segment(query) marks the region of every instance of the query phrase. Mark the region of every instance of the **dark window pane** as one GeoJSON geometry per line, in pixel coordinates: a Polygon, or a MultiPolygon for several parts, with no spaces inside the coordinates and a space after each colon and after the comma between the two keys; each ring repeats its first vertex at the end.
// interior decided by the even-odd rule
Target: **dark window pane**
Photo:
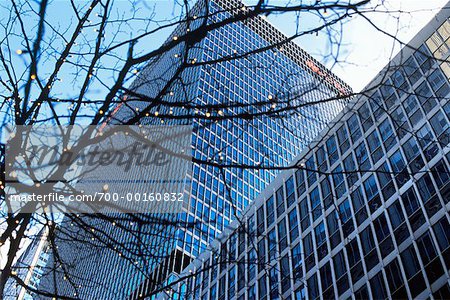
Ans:
{"type": "Polygon", "coordinates": [[[375,231],[377,236],[378,241],[380,250],[383,257],[385,257],[393,250],[393,246],[392,241],[390,236],[390,232],[388,227],[386,217],[382,213],[374,222],[375,231]]]}
{"type": "Polygon", "coordinates": [[[353,142],[356,142],[362,135],[358,119],[356,115],[352,115],[348,120],[347,122],[350,133],[351,138],[353,142]]]}
{"type": "Polygon", "coordinates": [[[289,223],[290,235],[290,239],[291,243],[299,236],[299,232],[298,227],[299,224],[297,216],[297,210],[294,208],[289,214],[289,223]]]}
{"type": "Polygon", "coordinates": [[[327,290],[332,284],[333,282],[332,280],[330,263],[328,261],[321,269],[320,267],[320,272],[322,288],[323,291],[327,290]]]}
{"type": "Polygon", "coordinates": [[[344,237],[347,237],[352,231],[353,233],[354,228],[351,210],[350,205],[350,203],[348,199],[347,199],[339,205],[339,214],[342,224],[343,222],[343,227],[344,237]]]}
{"type": "Polygon", "coordinates": [[[444,161],[441,159],[431,170],[433,177],[434,178],[439,189],[441,189],[450,182],[450,173],[444,161]]]}
{"type": "Polygon", "coordinates": [[[347,245],[346,250],[347,248],[347,254],[350,268],[350,272],[352,277],[352,280],[355,284],[364,274],[364,273],[361,262],[360,263],[361,258],[357,241],[358,240],[354,239],[347,245]]]}
{"type": "Polygon", "coordinates": [[[394,128],[399,140],[403,139],[403,138],[407,133],[411,131],[411,129],[407,121],[406,115],[403,112],[402,108],[399,105],[391,114],[392,120],[391,118],[394,128]]]}
{"type": "Polygon", "coordinates": [[[306,189],[304,172],[303,171],[302,169],[298,169],[295,174],[297,189],[298,198],[299,197],[301,197],[304,193],[306,189]]]}
{"type": "Polygon", "coordinates": [[[430,120],[431,125],[437,137],[438,135],[438,138],[441,134],[446,133],[448,134],[447,130],[448,132],[449,125],[444,115],[441,111],[438,111],[430,120]]]}
{"type": "Polygon", "coordinates": [[[290,207],[295,201],[294,182],[293,176],[291,176],[286,182],[286,186],[287,202],[287,206],[290,207]]]}
{"type": "Polygon", "coordinates": [[[320,196],[319,192],[318,187],[315,187],[310,193],[310,199],[312,212],[313,216],[313,220],[317,220],[318,217],[322,215],[321,199],[320,196]]]}
{"type": "Polygon", "coordinates": [[[387,265],[385,269],[387,280],[391,293],[394,293],[401,288],[404,284],[401,271],[397,259],[394,259],[392,262],[387,265]]]}
{"type": "Polygon", "coordinates": [[[361,142],[355,149],[355,154],[356,160],[358,167],[359,170],[364,171],[370,170],[371,165],[370,162],[368,155],[367,149],[366,148],[364,142],[361,142]]]}
{"type": "Polygon", "coordinates": [[[284,218],[282,219],[281,219],[277,226],[278,232],[278,239],[279,251],[280,253],[286,248],[288,244],[287,237],[287,231],[286,227],[285,218],[284,218]]]}
{"type": "Polygon", "coordinates": [[[375,244],[374,240],[370,226],[366,228],[366,229],[362,231],[360,236],[361,240],[362,247],[365,258],[366,265],[368,270],[371,270],[374,266],[378,264],[379,261],[377,253],[375,248],[375,244]]]}
{"type": "Polygon", "coordinates": [[[276,234],[275,229],[273,229],[269,232],[268,236],[269,254],[270,261],[276,257],[276,244],[277,246],[276,234]]]}
{"type": "Polygon", "coordinates": [[[387,163],[385,161],[378,169],[377,175],[381,188],[384,199],[386,201],[396,192],[392,179],[390,170],[387,163]]]}
{"type": "Polygon", "coordinates": [[[416,141],[412,136],[410,139],[403,144],[403,147],[404,151],[407,161],[412,161],[419,153],[419,149],[418,145],[416,141]]]}
{"type": "Polygon", "coordinates": [[[413,127],[417,124],[422,120],[424,115],[419,107],[418,98],[414,95],[412,94],[407,97],[403,103],[406,112],[408,116],[413,127]]]}
{"type": "Polygon", "coordinates": [[[378,134],[378,133],[375,129],[367,138],[368,146],[371,153],[372,159],[374,163],[378,162],[383,156],[383,151],[381,148],[381,143],[378,134]]]}
{"type": "Polygon", "coordinates": [[[401,198],[407,214],[410,217],[419,207],[419,203],[415,192],[413,188],[411,186],[401,197],[401,198]]]}
{"type": "Polygon", "coordinates": [[[281,277],[281,288],[282,294],[289,290],[291,286],[290,283],[290,261],[288,255],[286,255],[281,259],[280,263],[281,277]]]}
{"type": "Polygon", "coordinates": [[[344,160],[344,170],[347,172],[345,176],[346,176],[347,181],[349,188],[351,187],[355,184],[358,179],[358,175],[356,166],[353,157],[352,153],[350,153],[344,160]]]}
{"type": "Polygon", "coordinates": [[[308,186],[310,187],[316,182],[317,178],[317,168],[314,163],[314,156],[311,156],[306,162],[307,178],[308,186]]]}
{"type": "Polygon", "coordinates": [[[362,224],[365,220],[367,220],[368,216],[366,208],[360,187],[358,186],[352,193],[350,197],[351,197],[352,202],[355,213],[356,223],[357,221],[358,226],[362,224]]]}
{"type": "Polygon", "coordinates": [[[398,149],[389,159],[391,166],[393,170],[396,181],[400,189],[409,179],[409,176],[408,171],[402,155],[400,151],[398,149]]]}
{"type": "Polygon", "coordinates": [[[328,231],[330,236],[330,240],[331,248],[332,249],[337,246],[340,242],[341,240],[340,236],[338,218],[339,218],[337,213],[334,209],[327,217],[327,221],[328,231]]]}
{"type": "Polygon", "coordinates": [[[445,217],[444,217],[439,220],[439,222],[434,225],[433,226],[434,231],[440,247],[441,251],[443,251],[449,247],[450,243],[450,225],[448,221],[445,217]]]}
{"type": "Polygon", "coordinates": [[[269,226],[273,223],[275,218],[274,217],[274,203],[273,196],[271,196],[266,202],[266,208],[267,222],[267,226],[269,226]]]}
{"type": "Polygon", "coordinates": [[[280,187],[276,192],[276,197],[277,211],[277,215],[278,217],[282,215],[284,213],[285,209],[285,201],[284,191],[283,187],[280,187]]]}
{"type": "Polygon", "coordinates": [[[277,267],[275,266],[269,270],[269,285],[271,298],[274,298],[279,299],[278,282],[279,282],[278,275],[279,271],[277,267]]]}
{"type": "Polygon", "coordinates": [[[422,260],[425,265],[429,263],[431,261],[437,256],[437,252],[434,246],[434,244],[429,233],[427,231],[417,242],[417,243],[422,260]]]}
{"type": "Polygon", "coordinates": [[[308,271],[314,266],[315,262],[313,248],[312,236],[310,232],[303,240],[303,244],[305,253],[306,263],[306,270],[308,271]]]}
{"type": "Polygon", "coordinates": [[[409,80],[412,86],[413,85],[422,77],[422,75],[417,64],[413,58],[412,55],[410,58],[406,60],[403,66],[405,75],[409,80]]]}
{"type": "Polygon", "coordinates": [[[394,230],[403,223],[405,219],[403,215],[400,203],[397,201],[395,201],[388,209],[388,211],[391,223],[394,230]]]}
{"type": "Polygon", "coordinates": [[[346,127],[345,129],[345,125],[343,125],[337,130],[337,134],[339,145],[341,152],[341,154],[343,154],[349,149],[350,145],[349,141],[349,137],[346,127]]]}
{"type": "Polygon", "coordinates": [[[346,191],[346,188],[344,182],[344,175],[343,175],[341,166],[339,166],[335,168],[332,173],[333,173],[332,177],[333,179],[335,190],[337,200],[338,199],[343,196],[343,195],[346,191]]]}
{"type": "Polygon", "coordinates": [[[381,272],[378,272],[371,280],[370,278],[370,282],[372,293],[372,295],[374,299],[386,299],[388,295],[387,290],[384,283],[383,276],[381,272]]]}
{"type": "MultiPolygon", "coordinates": [[[[437,68],[431,72],[427,79],[432,89],[436,94],[443,85],[447,85],[447,81],[439,68],[437,68]]],[[[446,94],[442,95],[445,96],[446,96],[446,94]]]]}
{"type": "Polygon", "coordinates": [[[257,211],[257,231],[258,235],[262,234],[264,232],[265,228],[265,219],[264,208],[262,205],[257,211]]]}
{"type": "Polygon", "coordinates": [[[324,206],[325,210],[332,206],[333,204],[333,198],[330,181],[328,176],[322,180],[320,184],[321,188],[324,206]]]}
{"type": "Polygon", "coordinates": [[[413,278],[408,281],[408,284],[410,288],[411,293],[413,297],[414,298],[418,296],[421,292],[427,288],[424,277],[422,273],[417,273],[413,278]]]}
{"type": "Polygon", "coordinates": [[[434,59],[429,52],[426,46],[422,45],[418,50],[414,52],[414,56],[417,60],[422,71],[425,74],[431,69],[434,62],[434,59]]]}
{"type": "Polygon", "coordinates": [[[338,279],[345,274],[347,270],[346,269],[344,257],[342,252],[341,250],[338,254],[333,257],[334,267],[335,274],[337,279],[338,279]]]}
{"type": "Polygon", "coordinates": [[[292,252],[292,257],[293,269],[294,267],[293,273],[295,278],[302,278],[303,273],[302,270],[302,253],[300,243],[293,247],[292,252]]]}
{"type": "Polygon", "coordinates": [[[303,286],[300,287],[300,288],[295,291],[295,300],[305,300],[307,299],[306,292],[306,288],[303,286]]]}
{"type": "Polygon", "coordinates": [[[401,256],[406,275],[408,280],[410,279],[417,274],[420,270],[420,265],[415,252],[414,247],[415,246],[411,245],[401,253],[401,256]]]}
{"type": "Polygon", "coordinates": [[[319,293],[318,286],[317,278],[316,274],[313,274],[307,281],[308,291],[309,299],[316,299],[319,297],[319,293]]]}
{"type": "Polygon", "coordinates": [[[327,150],[329,158],[330,163],[330,167],[332,165],[338,160],[339,156],[337,149],[336,141],[334,136],[331,136],[326,142],[327,150]]]}
{"type": "Polygon", "coordinates": [[[426,202],[430,200],[431,196],[435,194],[435,189],[432,182],[430,177],[428,174],[424,174],[417,182],[417,185],[419,193],[420,194],[423,201],[426,202]]]}
{"type": "Polygon", "coordinates": [[[436,100],[432,97],[432,93],[426,81],[423,81],[415,90],[415,94],[418,98],[425,112],[426,113],[430,112],[436,105],[436,100]]]}
{"type": "Polygon", "coordinates": [[[373,124],[373,120],[371,116],[371,113],[367,104],[365,103],[364,102],[358,110],[358,113],[361,120],[361,121],[364,131],[367,131],[373,124]]]}
{"type": "Polygon", "coordinates": [[[308,228],[310,224],[309,211],[308,204],[306,198],[300,202],[300,216],[302,228],[303,232],[304,231],[308,228]]]}
{"type": "Polygon", "coordinates": [[[354,295],[356,300],[366,300],[370,298],[368,293],[367,286],[364,284],[360,289],[356,291],[354,295]]]}
{"type": "Polygon", "coordinates": [[[386,149],[386,151],[388,151],[394,146],[396,142],[392,127],[389,122],[389,119],[384,120],[379,126],[380,134],[384,145],[386,149]]]}
{"type": "Polygon", "coordinates": [[[369,178],[364,181],[364,188],[368,201],[369,201],[375,197],[377,194],[378,196],[378,187],[377,187],[375,179],[373,175],[372,174],[369,178]]]}
{"type": "Polygon", "coordinates": [[[315,232],[316,244],[317,248],[321,246],[326,240],[326,236],[324,223],[322,221],[320,224],[315,227],[314,232],[315,232]]]}
{"type": "Polygon", "coordinates": [[[396,240],[397,241],[397,245],[399,245],[409,237],[409,232],[405,222],[405,218],[402,211],[399,201],[395,201],[388,209],[388,211],[396,240]]]}
{"type": "Polygon", "coordinates": [[[264,276],[258,280],[258,289],[259,297],[262,298],[266,296],[267,294],[267,290],[266,277],[264,276]]]}

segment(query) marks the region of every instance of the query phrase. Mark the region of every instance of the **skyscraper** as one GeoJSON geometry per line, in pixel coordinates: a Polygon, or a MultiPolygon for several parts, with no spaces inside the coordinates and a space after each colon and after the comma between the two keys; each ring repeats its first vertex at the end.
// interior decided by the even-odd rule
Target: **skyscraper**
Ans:
{"type": "Polygon", "coordinates": [[[242,217],[213,243],[211,249],[201,254],[180,276],[189,278],[186,282],[165,293],[181,292],[186,299],[290,299],[341,299],[450,299],[450,226],[449,222],[450,180],[450,127],[450,71],[448,60],[450,53],[450,2],[445,8],[412,40],[366,88],[362,95],[352,99],[348,106],[319,136],[318,140],[305,149],[294,161],[292,170],[283,171],[246,210],[242,217]]]}
{"type": "MultiPolygon", "coordinates": [[[[195,42],[195,47],[190,48],[188,56],[194,66],[183,71],[164,96],[168,101],[191,101],[199,105],[212,104],[226,104],[223,111],[197,111],[193,109],[189,113],[201,115],[237,115],[237,117],[210,122],[194,118],[192,122],[194,133],[192,137],[193,158],[248,165],[287,165],[345,105],[343,100],[326,101],[307,106],[307,102],[343,98],[352,91],[349,87],[293,42],[287,42],[286,37],[259,16],[243,22],[234,22],[213,30],[195,42]],[[280,117],[269,111],[289,104],[298,106],[294,114],[280,117]],[[250,104],[265,101],[270,102],[264,106],[256,107],[250,104]],[[246,112],[250,115],[255,114],[252,118],[238,117],[246,112]],[[216,63],[194,64],[218,59],[216,63]],[[267,112],[258,117],[258,112],[267,112]]],[[[190,175],[191,185],[186,210],[177,217],[180,222],[197,223],[195,227],[179,228],[165,232],[164,236],[147,241],[161,258],[151,262],[146,275],[137,275],[131,262],[124,260],[114,252],[91,253],[95,258],[79,259],[80,254],[89,257],[82,249],[65,248],[66,257],[73,257],[76,262],[75,273],[88,279],[93,277],[101,283],[96,289],[92,281],[85,289],[81,284],[77,292],[78,297],[122,298],[135,290],[136,295],[152,289],[167,278],[173,272],[178,273],[205,249],[209,243],[228,226],[275,176],[275,171],[253,170],[242,168],[219,168],[195,163],[190,175]]],[[[187,48],[187,41],[165,52],[143,69],[130,89],[150,98],[157,94],[175,72],[180,64],[180,58],[187,48]]],[[[199,27],[207,11],[209,23],[219,22],[239,10],[248,9],[239,2],[232,0],[199,1],[190,12],[191,22],[181,23],[167,40],[174,41],[180,36],[199,27]]],[[[131,109],[120,108],[114,117],[120,120],[126,120],[132,116],[132,110],[145,108],[143,102],[130,100],[129,105],[131,109]]],[[[161,112],[156,105],[151,111],[148,123],[160,123],[161,112]]],[[[181,106],[174,113],[183,113],[181,106]]],[[[158,233],[165,229],[157,228],[158,233]]]]}
{"type": "MultiPolygon", "coordinates": [[[[17,261],[13,268],[14,275],[20,278],[24,284],[34,289],[38,288],[40,279],[42,277],[48,258],[48,246],[47,242],[48,228],[42,228],[35,236],[22,255],[17,261]]],[[[28,290],[24,287],[16,282],[15,279],[10,278],[6,284],[5,293],[2,295],[4,300],[29,300],[33,299],[33,293],[28,290]]]]}

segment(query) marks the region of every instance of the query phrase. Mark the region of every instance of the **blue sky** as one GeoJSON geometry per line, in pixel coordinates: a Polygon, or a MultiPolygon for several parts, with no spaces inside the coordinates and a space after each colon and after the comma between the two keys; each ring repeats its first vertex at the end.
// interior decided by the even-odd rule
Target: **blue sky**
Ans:
{"type": "MultiPolygon", "coordinates": [[[[361,90],[388,62],[400,49],[398,43],[394,43],[392,39],[378,31],[366,21],[360,18],[353,18],[344,25],[343,34],[343,50],[339,57],[342,62],[333,67],[333,71],[357,91],[361,90]]],[[[378,10],[391,13],[373,13],[368,15],[374,23],[382,29],[393,34],[398,33],[399,39],[403,42],[408,42],[449,0],[384,0],[385,9],[379,6],[378,10]],[[395,12],[400,10],[404,12],[400,14],[395,12]],[[395,18],[399,16],[399,24],[395,18]]],[[[304,36],[296,41],[301,47],[323,62],[323,55],[329,52],[324,34],[320,33],[318,37],[312,36],[304,36]]],[[[285,16],[271,16],[270,21],[284,33],[290,34],[293,28],[285,16]]],[[[381,2],[372,0],[371,4],[381,2]]],[[[327,63],[328,68],[332,65],[327,63]]]]}
{"type": "MultiPolygon", "coordinates": [[[[342,36],[342,45],[338,58],[340,63],[332,66],[332,61],[323,59],[324,54],[329,53],[330,49],[324,32],[320,32],[318,36],[314,35],[306,35],[294,41],[329,67],[333,67],[333,71],[357,91],[364,87],[388,61],[392,54],[392,49],[399,50],[398,45],[393,45],[393,40],[380,33],[360,17],[354,17],[343,25],[342,36]]],[[[384,0],[384,5],[378,8],[379,12],[368,15],[374,22],[384,30],[394,33],[398,31],[400,39],[406,42],[431,19],[448,0],[384,0]],[[394,11],[401,9],[406,12],[399,15],[395,13],[382,13],[388,11],[394,11]],[[397,24],[396,16],[401,21],[397,24]]],[[[106,39],[123,40],[144,31],[167,23],[167,20],[174,20],[180,16],[179,5],[170,0],[133,0],[138,2],[133,6],[129,0],[116,0],[112,17],[131,14],[135,8],[137,20],[128,23],[123,26],[120,33],[113,36],[110,31],[106,35],[106,39]]],[[[59,80],[53,89],[56,97],[70,96],[76,97],[81,83],[74,67],[66,65],[59,80]]],[[[71,10],[68,0],[54,0],[47,13],[47,19],[56,27],[60,27],[61,33],[74,19],[74,15],[71,10]]],[[[292,14],[269,15],[268,20],[285,34],[290,35],[296,31],[296,15],[292,14]]],[[[145,52],[160,46],[173,29],[169,27],[146,39],[136,45],[137,52],[145,52]]],[[[318,19],[309,13],[304,13],[299,16],[299,29],[304,30],[316,25],[318,19]]],[[[104,88],[93,85],[88,97],[101,99],[109,87],[106,83],[104,88]]],[[[15,65],[16,71],[21,69],[27,59],[26,55],[15,55],[15,65]]],[[[81,38],[94,39],[96,28],[88,28],[83,30],[81,38]]],[[[46,78],[45,69],[50,69],[55,63],[50,61],[45,63],[38,73],[40,77],[46,78]]],[[[107,82],[112,74],[99,73],[98,78],[107,82]]],[[[106,58],[104,65],[114,67],[114,61],[106,58]]],[[[268,3],[282,5],[286,0],[273,0],[268,3]]],[[[20,35],[15,39],[16,43],[13,47],[20,48],[20,35]]],[[[90,19],[94,22],[100,20],[101,16],[93,15],[90,19]]],[[[6,10],[0,8],[0,18],[4,18],[6,10]]],[[[372,0],[370,6],[379,3],[383,0],[372,0]]],[[[90,2],[74,1],[78,5],[85,5],[90,2]]],[[[124,50],[116,53],[119,58],[124,56],[124,50]]],[[[54,43],[53,47],[63,47],[62,43],[54,43]]],[[[73,50],[83,52],[84,48],[73,50]]],[[[244,0],[248,3],[255,0],[244,0]]],[[[96,13],[101,11],[96,7],[96,13]]]]}

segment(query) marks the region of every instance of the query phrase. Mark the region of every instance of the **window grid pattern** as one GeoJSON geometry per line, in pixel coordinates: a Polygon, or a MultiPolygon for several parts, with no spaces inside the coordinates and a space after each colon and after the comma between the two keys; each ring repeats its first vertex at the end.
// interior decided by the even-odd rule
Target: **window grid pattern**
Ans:
{"type": "MultiPolygon", "coordinates": [[[[258,271],[247,278],[248,286],[254,287],[257,299],[377,298],[424,298],[432,296],[437,299],[449,293],[450,245],[449,205],[450,199],[450,156],[449,145],[450,128],[449,77],[441,65],[426,57],[442,55],[428,46],[430,39],[440,39],[439,47],[449,47],[450,20],[446,20],[432,37],[407,59],[407,68],[394,71],[383,85],[372,96],[358,98],[355,107],[342,117],[319,143],[299,160],[300,165],[332,173],[326,176],[300,169],[282,173],[283,185],[271,187],[270,202],[263,201],[248,210],[241,222],[248,226],[257,215],[258,235],[246,234],[246,248],[238,252],[242,255],[257,248],[258,271]],[[296,201],[286,201],[280,204],[275,200],[281,188],[287,194],[295,193],[296,201]],[[274,214],[277,205],[285,205],[283,214],[274,214]],[[331,188],[332,200],[328,200],[328,184],[331,188]],[[341,170],[358,172],[342,175],[341,170]],[[336,141],[338,152],[334,147],[330,139],[336,141]]],[[[212,249],[201,260],[214,262],[222,257],[212,249]]],[[[188,270],[202,270],[203,265],[200,261],[195,261],[188,270]]],[[[234,299],[245,299],[246,291],[236,291],[234,299]]],[[[228,263],[216,280],[224,277],[232,263],[228,263]]],[[[188,279],[187,290],[198,290],[188,279]]],[[[202,271],[199,276],[209,278],[209,272],[202,271]]],[[[208,289],[197,292],[208,297],[208,289]]]]}

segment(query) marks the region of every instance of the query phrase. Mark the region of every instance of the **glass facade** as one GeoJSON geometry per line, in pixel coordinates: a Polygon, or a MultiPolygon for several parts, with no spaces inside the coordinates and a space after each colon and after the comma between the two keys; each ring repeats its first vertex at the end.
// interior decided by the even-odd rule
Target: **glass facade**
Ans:
{"type": "Polygon", "coordinates": [[[450,226],[449,222],[450,182],[450,158],[449,145],[450,127],[449,76],[447,63],[440,63],[450,55],[450,27],[449,12],[444,10],[417,35],[410,45],[416,52],[406,47],[392,63],[398,66],[378,75],[383,80],[367,93],[352,100],[348,107],[333,123],[332,127],[321,134],[321,139],[298,157],[297,169],[282,172],[229,230],[185,270],[182,276],[188,275],[186,282],[175,288],[186,299],[394,299],[450,299],[450,226]],[[235,277],[228,277],[229,270],[240,269],[245,288],[236,288],[235,277]],[[234,239],[239,239],[242,247],[235,247],[234,239]]]}
{"type": "MultiPolygon", "coordinates": [[[[174,81],[163,97],[167,101],[193,103],[198,107],[221,104],[225,106],[221,111],[184,107],[170,108],[156,105],[149,112],[153,115],[141,122],[150,124],[177,123],[162,115],[230,115],[235,117],[212,122],[204,118],[193,118],[192,154],[195,159],[241,165],[288,165],[338,113],[345,105],[344,101],[337,100],[311,105],[308,102],[344,96],[352,91],[348,86],[292,42],[285,43],[286,37],[264,20],[258,17],[245,22],[235,22],[211,31],[188,51],[188,60],[193,66],[183,70],[178,79],[174,81]],[[273,110],[288,108],[288,104],[297,107],[293,116],[269,112],[273,110]],[[219,62],[201,65],[194,64],[215,60],[219,62]],[[246,113],[255,114],[253,118],[240,117],[246,113]],[[269,102],[263,106],[251,104],[269,102]],[[272,49],[261,51],[265,46],[272,49]]],[[[197,224],[193,227],[173,228],[162,223],[146,229],[145,232],[156,232],[155,237],[147,239],[144,251],[162,259],[147,260],[138,258],[136,264],[140,269],[139,273],[131,261],[122,259],[120,250],[106,248],[101,257],[89,250],[83,251],[64,242],[59,252],[64,251],[66,257],[73,257],[76,262],[75,273],[88,277],[104,278],[105,285],[98,289],[92,287],[78,288],[76,294],[102,297],[123,298],[134,291],[133,297],[152,289],[174,272],[180,272],[214,240],[275,177],[277,171],[234,168],[215,168],[206,164],[194,164],[190,179],[189,196],[184,212],[170,220],[181,223],[197,224]]],[[[149,98],[154,97],[162,90],[181,64],[180,58],[186,49],[186,44],[182,43],[147,64],[130,89],[149,98]]],[[[240,2],[232,0],[208,1],[209,23],[218,22],[230,16],[230,10],[246,9],[240,2]]],[[[189,26],[185,23],[176,28],[168,41],[200,26],[202,15],[205,11],[204,1],[199,1],[189,13],[194,20],[189,26]]],[[[127,107],[119,108],[113,119],[124,121],[133,116],[134,112],[145,108],[148,103],[136,100],[130,95],[127,107]]],[[[111,224],[102,224],[102,230],[107,230],[125,242],[132,243],[135,238],[111,224]]],[[[283,200],[286,195],[282,190],[274,197],[272,220],[285,212],[283,200]]],[[[283,234],[287,245],[288,223],[277,227],[275,234],[283,234]]],[[[241,274],[236,270],[228,276],[235,279],[241,274]]],[[[331,140],[328,146],[337,150],[337,143],[331,140]]],[[[288,195],[294,202],[294,193],[288,195]]]]}
{"type": "MultiPolygon", "coordinates": [[[[310,102],[350,93],[350,88],[292,42],[266,51],[257,51],[278,43],[287,38],[259,17],[246,23],[232,23],[210,32],[199,44],[200,51],[194,50],[196,61],[219,61],[190,71],[199,78],[188,97],[201,107],[210,104],[231,103],[222,113],[236,115],[236,117],[212,123],[197,119],[193,120],[194,135],[192,140],[193,158],[242,165],[288,165],[292,160],[325,126],[345,105],[344,101],[328,101],[314,105],[304,105],[310,102]],[[282,120],[269,113],[251,119],[238,117],[244,113],[255,114],[268,110],[251,103],[260,103],[272,99],[289,99],[284,105],[282,100],[271,108],[279,108],[296,105],[298,114],[283,116],[282,120]],[[253,52],[243,58],[227,59],[222,58],[253,52]],[[233,103],[242,103],[243,107],[234,107],[233,103]]],[[[216,238],[273,179],[277,172],[270,170],[254,170],[242,168],[218,168],[194,163],[191,179],[192,183],[188,208],[180,217],[180,222],[195,223],[195,228],[177,228],[175,248],[184,254],[189,261],[205,251],[210,242],[216,238]]],[[[243,5],[236,1],[210,1],[209,6],[210,22],[219,22],[231,16],[227,11],[243,5]]],[[[193,109],[182,113],[205,115],[219,113],[193,109]]],[[[172,89],[172,98],[176,99],[185,88],[175,85],[172,89]]],[[[161,255],[167,255],[174,251],[172,246],[163,246],[161,255]]],[[[135,294],[145,293],[149,287],[144,284],[135,294]]]]}
{"type": "MultiPolygon", "coordinates": [[[[17,261],[12,268],[13,274],[20,278],[25,285],[33,289],[37,289],[39,285],[41,277],[45,275],[45,268],[47,264],[49,256],[49,249],[47,239],[48,233],[48,229],[45,228],[40,230],[35,236],[33,240],[17,261]]],[[[36,299],[36,295],[25,287],[17,283],[14,279],[10,278],[6,284],[2,299],[8,300],[19,299],[29,300],[36,299]]]]}

